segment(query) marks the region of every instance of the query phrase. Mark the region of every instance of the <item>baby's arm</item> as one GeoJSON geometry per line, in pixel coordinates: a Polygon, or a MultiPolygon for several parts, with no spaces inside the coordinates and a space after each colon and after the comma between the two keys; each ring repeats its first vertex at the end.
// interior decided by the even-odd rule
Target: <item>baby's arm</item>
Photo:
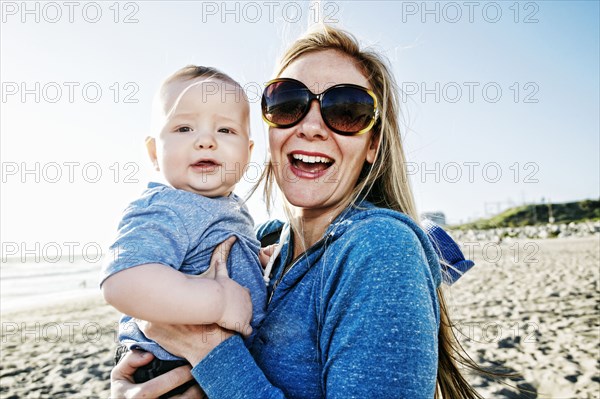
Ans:
{"type": "Polygon", "coordinates": [[[215,279],[190,276],[162,264],[145,264],[118,272],[106,279],[102,285],[102,292],[106,301],[120,311],[136,318],[159,323],[182,324],[209,324],[216,323],[223,327],[246,335],[250,332],[249,325],[252,318],[252,304],[248,290],[232,280],[220,278],[219,272],[215,279]]]}
{"type": "MultiPolygon", "coordinates": [[[[115,243],[110,247],[111,253],[103,270],[104,279],[101,286],[106,301],[122,312],[135,318],[161,323],[188,324],[209,324],[216,323],[227,329],[238,331],[245,329],[252,317],[252,307],[248,291],[238,284],[215,274],[215,262],[211,261],[210,278],[188,275],[176,270],[184,261],[192,242],[183,218],[175,210],[161,203],[168,200],[176,204],[177,198],[169,198],[167,192],[164,199],[159,199],[160,204],[140,205],[134,203],[128,207],[120,224],[118,237],[115,243]]],[[[202,234],[197,228],[195,233],[202,234]]]]}

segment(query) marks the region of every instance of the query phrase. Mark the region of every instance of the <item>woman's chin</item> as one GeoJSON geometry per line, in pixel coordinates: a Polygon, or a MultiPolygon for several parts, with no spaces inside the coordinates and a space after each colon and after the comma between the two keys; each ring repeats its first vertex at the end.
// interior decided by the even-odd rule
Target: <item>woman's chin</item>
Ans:
{"type": "Polygon", "coordinates": [[[315,190],[291,190],[288,192],[284,192],[284,194],[287,199],[288,203],[297,208],[307,211],[316,211],[323,214],[328,214],[331,209],[339,207],[342,201],[338,199],[334,198],[334,192],[326,192],[315,187],[315,190]]]}
{"type": "Polygon", "coordinates": [[[284,194],[290,204],[296,207],[301,208],[318,208],[322,207],[324,202],[327,197],[323,195],[322,191],[317,189],[318,190],[291,190],[287,192],[284,191],[284,194]]]}

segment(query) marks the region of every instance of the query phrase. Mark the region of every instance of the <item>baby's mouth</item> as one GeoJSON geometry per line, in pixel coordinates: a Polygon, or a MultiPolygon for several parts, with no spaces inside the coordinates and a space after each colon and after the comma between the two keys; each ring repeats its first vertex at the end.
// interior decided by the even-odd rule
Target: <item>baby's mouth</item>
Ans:
{"type": "Polygon", "coordinates": [[[218,164],[213,161],[209,160],[205,160],[203,161],[199,161],[192,165],[192,166],[201,167],[207,167],[218,166],[218,164]]]}
{"type": "Polygon", "coordinates": [[[310,173],[316,173],[321,172],[327,169],[333,165],[334,160],[330,158],[322,156],[311,156],[303,154],[294,153],[289,155],[288,157],[292,166],[302,171],[310,173]]]}
{"type": "Polygon", "coordinates": [[[215,160],[213,159],[200,159],[202,160],[198,160],[196,163],[189,165],[191,166],[193,170],[200,172],[212,172],[216,170],[221,164],[215,160]]]}

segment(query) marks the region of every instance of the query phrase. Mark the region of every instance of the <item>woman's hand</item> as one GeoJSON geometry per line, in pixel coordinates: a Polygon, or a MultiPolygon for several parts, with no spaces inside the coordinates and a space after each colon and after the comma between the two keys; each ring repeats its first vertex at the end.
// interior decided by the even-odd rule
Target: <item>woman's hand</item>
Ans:
{"type": "MultiPolygon", "coordinates": [[[[153,358],[152,354],[148,352],[136,351],[129,351],[113,369],[111,373],[111,399],[122,398],[130,399],[139,398],[154,398],[166,393],[192,379],[189,366],[184,366],[177,368],[144,383],[136,384],[133,379],[133,375],[137,368],[149,363],[153,358]]],[[[183,399],[200,399],[205,397],[198,385],[194,385],[183,394],[175,397],[183,399]]]]}
{"type": "Polygon", "coordinates": [[[232,246],[236,241],[236,237],[232,236],[216,247],[211,257],[210,268],[215,268],[215,281],[219,283],[223,290],[221,295],[223,300],[221,317],[216,323],[220,326],[226,329],[238,332],[244,336],[249,336],[252,331],[250,324],[252,317],[252,304],[250,291],[233,280],[229,277],[226,265],[229,254],[232,246]]]}
{"type": "Polygon", "coordinates": [[[208,270],[200,275],[185,275],[185,277],[191,280],[197,279],[208,280],[214,280],[219,288],[211,299],[213,301],[212,310],[214,317],[204,323],[215,323],[226,329],[238,332],[244,336],[249,336],[252,332],[252,328],[250,324],[252,317],[252,302],[250,292],[247,288],[239,284],[230,278],[227,271],[226,262],[232,245],[235,241],[237,237],[233,236],[217,246],[214,250],[208,270]]]}
{"type": "Polygon", "coordinates": [[[249,290],[231,279],[228,274],[225,261],[219,260],[216,265],[216,275],[215,279],[221,286],[223,290],[222,296],[223,304],[223,311],[221,317],[217,322],[218,325],[226,329],[232,330],[240,333],[244,336],[249,336],[253,330],[250,324],[252,317],[252,303],[249,290]]]}
{"type": "Polygon", "coordinates": [[[246,337],[250,335],[252,331],[250,324],[252,317],[252,302],[249,290],[230,278],[227,271],[226,263],[232,246],[236,242],[236,237],[232,236],[217,246],[213,252],[210,263],[209,269],[204,273],[198,276],[190,275],[185,276],[190,279],[205,278],[214,279],[220,286],[220,297],[217,301],[220,317],[215,322],[222,327],[239,333],[246,337]]]}
{"type": "Polygon", "coordinates": [[[172,354],[185,358],[192,365],[196,365],[217,346],[222,342],[234,335],[233,332],[225,329],[216,324],[208,325],[175,325],[159,323],[154,323],[138,320],[137,323],[144,334],[172,354]]]}
{"type": "Polygon", "coordinates": [[[277,246],[277,244],[273,244],[266,247],[264,247],[260,249],[258,257],[262,267],[264,269],[267,265],[277,246]]]}

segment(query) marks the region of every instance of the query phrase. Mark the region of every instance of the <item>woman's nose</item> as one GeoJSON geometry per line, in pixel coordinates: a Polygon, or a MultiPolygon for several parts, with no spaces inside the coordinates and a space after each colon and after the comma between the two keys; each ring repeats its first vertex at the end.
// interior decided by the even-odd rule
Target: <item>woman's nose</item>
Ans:
{"type": "Polygon", "coordinates": [[[303,118],[298,127],[298,135],[303,136],[309,139],[319,139],[326,140],[329,136],[329,130],[322,119],[319,101],[313,100],[311,103],[309,111],[305,117],[303,118]]]}

